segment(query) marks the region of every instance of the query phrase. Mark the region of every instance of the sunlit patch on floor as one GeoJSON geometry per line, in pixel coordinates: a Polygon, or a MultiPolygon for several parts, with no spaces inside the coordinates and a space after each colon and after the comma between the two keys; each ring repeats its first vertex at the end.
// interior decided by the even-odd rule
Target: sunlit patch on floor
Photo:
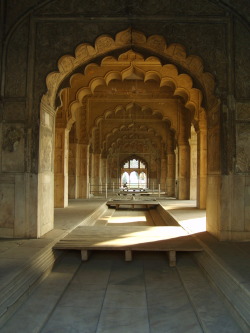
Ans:
{"type": "Polygon", "coordinates": [[[141,215],[142,216],[121,216],[111,217],[109,220],[108,218],[108,223],[132,223],[145,222],[147,221],[145,216],[141,215]]]}
{"type": "Polygon", "coordinates": [[[193,234],[206,231],[206,216],[202,217],[196,218],[183,219],[179,219],[178,222],[183,228],[191,234],[193,234]]]}

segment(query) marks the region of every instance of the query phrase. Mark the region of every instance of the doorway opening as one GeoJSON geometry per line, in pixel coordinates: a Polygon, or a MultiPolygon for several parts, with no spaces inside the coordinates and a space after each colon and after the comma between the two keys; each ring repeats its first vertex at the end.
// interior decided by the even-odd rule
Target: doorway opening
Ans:
{"type": "Polygon", "coordinates": [[[122,184],[124,188],[125,186],[132,189],[135,188],[142,189],[146,189],[148,184],[147,177],[147,167],[146,162],[141,160],[140,158],[133,157],[124,162],[121,168],[121,184],[122,184]]]}

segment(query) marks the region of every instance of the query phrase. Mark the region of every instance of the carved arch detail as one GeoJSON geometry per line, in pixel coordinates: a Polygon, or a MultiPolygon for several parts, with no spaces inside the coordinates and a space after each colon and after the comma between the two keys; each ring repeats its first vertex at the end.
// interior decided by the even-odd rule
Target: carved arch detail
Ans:
{"type": "MultiPolygon", "coordinates": [[[[129,124],[125,125],[121,125],[118,129],[117,127],[107,134],[105,140],[103,140],[101,149],[108,150],[110,145],[112,142],[116,142],[116,140],[122,140],[126,141],[129,137],[130,134],[129,131],[132,128],[128,127],[132,124],[129,124]],[[123,134],[125,135],[121,135],[121,132],[125,133],[123,134]]],[[[136,135],[133,135],[133,139],[137,139],[136,140],[140,139],[140,135],[144,135],[144,134],[148,135],[151,139],[153,138],[157,139],[161,142],[164,141],[162,137],[154,128],[146,126],[140,126],[136,127],[136,135]]]]}
{"type": "MultiPolygon", "coordinates": [[[[71,102],[70,108],[73,114],[75,108],[79,108],[83,102],[85,98],[94,94],[96,89],[101,86],[108,87],[109,82],[114,79],[122,81],[127,79],[131,75],[137,75],[140,70],[141,79],[145,82],[148,80],[153,80],[158,81],[160,87],[169,87],[175,90],[174,91],[173,95],[181,97],[183,100],[186,108],[190,109],[194,115],[194,118],[199,119],[199,112],[201,108],[202,94],[200,90],[193,87],[193,82],[191,77],[186,74],[179,74],[176,66],[169,64],[162,66],[158,59],[158,63],[148,64],[151,68],[155,69],[146,70],[144,64],[149,60],[148,59],[135,63],[121,63],[120,66],[121,66],[120,70],[109,70],[108,66],[105,71],[103,66],[105,62],[104,60],[100,66],[90,64],[86,69],[85,74],[77,74],[72,76],[71,81],[71,87],[76,90],[75,82],[77,81],[84,85],[75,92],[76,100],[71,102]],[[85,75],[91,70],[91,75],[87,80],[85,75]]],[[[114,63],[115,62],[119,61],[113,58],[114,63]]],[[[129,51],[126,53],[130,53],[134,51],[129,51]]],[[[112,60],[110,56],[108,60],[112,60]]]]}
{"type": "MultiPolygon", "coordinates": [[[[59,87],[68,76],[79,67],[90,62],[95,60],[95,58],[102,56],[104,57],[113,51],[126,48],[131,48],[135,47],[139,49],[152,52],[154,55],[162,57],[168,61],[179,66],[198,80],[205,92],[207,104],[209,109],[213,107],[213,105],[217,104],[217,99],[214,95],[215,81],[211,73],[205,72],[202,59],[195,55],[191,55],[187,56],[186,51],[184,46],[176,43],[168,45],[167,44],[164,37],[159,35],[153,35],[148,37],[144,34],[131,28],[129,28],[116,34],[114,40],[111,36],[105,35],[100,36],[95,40],[95,45],[91,45],[86,43],[81,44],[76,48],[74,56],[70,55],[65,55],[58,60],[58,71],[48,74],[46,81],[48,92],[42,98],[47,101],[47,104],[54,106],[59,87]]],[[[154,57],[150,57],[151,61],[154,57]]],[[[137,61],[136,57],[133,61],[137,61]]],[[[89,93],[92,92],[88,89],[89,93]]]]}

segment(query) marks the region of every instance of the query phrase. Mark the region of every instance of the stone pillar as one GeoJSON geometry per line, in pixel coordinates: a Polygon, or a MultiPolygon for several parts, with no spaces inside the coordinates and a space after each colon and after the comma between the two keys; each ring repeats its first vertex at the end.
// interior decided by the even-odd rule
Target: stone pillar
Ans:
{"type": "Polygon", "coordinates": [[[218,103],[214,108],[208,111],[208,127],[207,125],[208,147],[207,153],[208,165],[207,164],[208,171],[207,186],[206,217],[207,231],[211,233],[215,236],[220,239],[223,228],[224,230],[223,224],[227,224],[229,219],[228,212],[231,208],[232,204],[228,199],[228,197],[231,197],[231,187],[224,188],[222,179],[221,170],[221,140],[220,117],[220,104],[218,103]],[[224,212],[222,207],[222,205],[226,206],[224,212]]]}
{"type": "Polygon", "coordinates": [[[178,146],[176,146],[175,150],[174,148],[175,158],[175,197],[178,198],[178,185],[179,169],[179,159],[178,146]]]}
{"type": "MultiPolygon", "coordinates": [[[[166,194],[167,190],[167,160],[165,156],[161,158],[161,177],[160,179],[161,189],[163,192],[164,190],[166,194]]],[[[158,184],[157,185],[158,187],[158,184]]]]}
{"type": "Polygon", "coordinates": [[[78,147],[78,157],[79,155],[78,164],[78,170],[79,170],[77,178],[78,188],[79,194],[79,198],[89,198],[89,145],[87,144],[79,144],[78,147]]]}
{"type": "Polygon", "coordinates": [[[109,184],[111,184],[110,177],[110,158],[107,158],[106,165],[106,179],[108,186],[109,189],[111,185],[109,184]]]}
{"type": "Polygon", "coordinates": [[[174,150],[167,152],[167,195],[173,197],[175,197],[175,167],[176,161],[175,154],[174,150]]]}
{"type": "Polygon", "coordinates": [[[191,127],[191,137],[189,141],[190,147],[190,199],[192,200],[196,200],[197,198],[197,135],[194,129],[194,127],[191,127]]]}
{"type": "Polygon", "coordinates": [[[169,130],[167,140],[167,185],[167,195],[173,197],[175,197],[175,189],[176,169],[176,157],[174,149],[174,137],[169,130]]]}
{"type": "MultiPolygon", "coordinates": [[[[41,102],[40,117],[39,150],[39,163],[38,184],[34,185],[37,178],[30,174],[25,175],[25,180],[28,182],[24,193],[17,193],[18,201],[18,207],[29,207],[28,211],[32,210],[30,217],[25,215],[23,217],[23,223],[15,223],[19,230],[13,235],[16,237],[40,237],[49,231],[54,228],[54,146],[55,142],[54,138],[55,132],[55,110],[48,105],[41,102]],[[25,206],[24,201],[28,200],[25,206]]],[[[14,186],[19,189],[19,182],[14,186]]],[[[32,136],[28,136],[28,140],[32,140],[32,136]]],[[[15,216],[18,214],[15,211],[15,216]]]]}
{"type": "Polygon", "coordinates": [[[151,190],[156,191],[158,187],[157,170],[157,165],[156,156],[153,151],[150,152],[149,169],[149,178],[150,182],[149,186],[151,190]]]}
{"type": "Polygon", "coordinates": [[[80,194],[80,171],[81,161],[80,157],[81,153],[80,148],[80,144],[76,144],[75,155],[76,153],[76,161],[75,178],[75,198],[79,198],[80,194]]]}
{"type": "Polygon", "coordinates": [[[89,167],[88,170],[89,176],[88,174],[89,181],[89,185],[88,183],[89,189],[89,195],[91,195],[91,191],[92,179],[92,153],[93,153],[91,145],[89,147],[88,162],[89,167]]]}
{"type": "Polygon", "coordinates": [[[56,128],[55,149],[55,178],[54,199],[54,203],[55,207],[59,208],[68,207],[68,162],[69,140],[69,131],[64,128],[56,128]]]}
{"type": "Polygon", "coordinates": [[[179,166],[178,183],[178,199],[183,200],[188,200],[190,197],[190,148],[188,143],[186,142],[187,143],[182,143],[178,145],[178,161],[179,166]]]}
{"type": "Polygon", "coordinates": [[[100,170],[101,176],[100,174],[101,182],[103,189],[107,182],[107,160],[106,156],[102,156],[101,159],[101,165],[100,170]]]}
{"type": "Polygon", "coordinates": [[[98,194],[100,191],[100,185],[101,171],[100,173],[101,167],[101,154],[99,153],[93,153],[92,156],[92,165],[91,170],[92,168],[91,176],[91,180],[92,190],[94,194],[98,194]]]}
{"type": "Polygon", "coordinates": [[[197,171],[198,175],[197,184],[197,207],[201,209],[205,209],[206,208],[207,186],[207,129],[205,125],[200,123],[200,127],[198,133],[198,155],[197,153],[198,159],[198,167],[197,171]]]}
{"type": "Polygon", "coordinates": [[[77,183],[76,178],[77,158],[77,144],[75,143],[69,143],[69,161],[68,180],[68,195],[70,199],[73,199],[77,198],[77,183]]]}
{"type": "Polygon", "coordinates": [[[114,182],[115,186],[117,186],[119,182],[118,174],[117,161],[118,160],[114,157],[111,157],[111,159],[109,161],[109,166],[108,170],[109,174],[109,178],[111,187],[112,188],[114,182]]]}

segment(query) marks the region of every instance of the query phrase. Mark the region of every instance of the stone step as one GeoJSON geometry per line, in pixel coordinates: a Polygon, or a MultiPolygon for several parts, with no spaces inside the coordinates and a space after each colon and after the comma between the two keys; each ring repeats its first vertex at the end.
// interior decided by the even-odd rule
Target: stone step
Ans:
{"type": "MultiPolygon", "coordinates": [[[[223,298],[230,311],[241,327],[243,332],[248,333],[250,332],[250,281],[249,279],[250,275],[250,262],[249,254],[244,253],[237,248],[231,243],[227,244],[218,242],[214,244],[204,241],[201,236],[200,242],[204,250],[202,253],[193,254],[196,261],[202,269],[209,280],[217,289],[223,298]],[[224,252],[220,251],[220,246],[223,247],[224,252]],[[233,267],[237,267],[237,272],[233,267]],[[244,272],[241,271],[243,267],[244,272]]],[[[205,235],[206,239],[211,239],[212,235],[205,235]]]]}
{"type": "Polygon", "coordinates": [[[106,212],[108,211],[108,207],[107,207],[106,203],[102,203],[98,208],[80,223],[80,225],[94,225],[96,221],[102,215],[106,212]]]}
{"type": "MultiPolygon", "coordinates": [[[[250,242],[245,242],[241,243],[218,241],[217,239],[207,232],[196,233],[195,238],[203,248],[203,252],[196,253],[192,254],[198,264],[204,272],[208,279],[216,288],[223,298],[233,316],[237,321],[243,332],[250,333],[250,247],[250,242]]],[[[159,205],[159,208],[166,220],[173,224],[174,220],[179,226],[178,219],[178,212],[183,215],[183,211],[181,210],[174,214],[171,213],[166,210],[164,212],[159,205]]]]}
{"type": "Polygon", "coordinates": [[[218,332],[218,327],[220,333],[242,333],[242,330],[239,324],[235,319],[225,304],[223,299],[214,287],[210,284],[200,268],[190,256],[183,255],[178,261],[177,271],[179,272],[179,275],[188,296],[204,333],[211,333],[218,332]]]}
{"type": "Polygon", "coordinates": [[[0,326],[10,317],[17,308],[29,295],[33,288],[49,274],[56,260],[61,254],[63,252],[56,252],[52,250],[51,245],[46,249],[41,251],[29,261],[29,259],[27,262],[19,272],[10,279],[1,285],[0,294],[1,294],[0,309],[0,326]]]}
{"type": "Polygon", "coordinates": [[[65,291],[67,287],[81,263],[80,258],[75,254],[72,253],[64,255],[54,268],[42,283],[33,288],[32,292],[30,291],[28,296],[22,306],[18,308],[11,319],[5,323],[1,330],[2,333],[13,332],[40,332],[40,331],[46,323],[51,314],[65,291]]]}
{"type": "Polygon", "coordinates": [[[175,226],[179,226],[179,224],[176,220],[167,210],[163,208],[161,204],[159,204],[156,209],[159,214],[164,221],[166,225],[175,226]]]}
{"type": "MultiPolygon", "coordinates": [[[[59,250],[55,251],[53,247],[57,241],[65,236],[79,225],[76,225],[70,229],[64,230],[54,229],[51,233],[51,242],[32,255],[32,247],[30,248],[30,252],[26,253],[25,257],[21,257],[21,255],[12,259],[10,256],[6,261],[6,271],[11,270],[9,275],[5,272],[2,273],[3,277],[1,280],[0,291],[0,328],[25,300],[29,295],[33,288],[45,278],[51,271],[57,259],[59,259],[63,252],[59,250]],[[13,268],[18,265],[18,270],[13,268]]],[[[106,211],[107,207],[105,203],[100,203],[99,207],[91,213],[82,221],[80,225],[93,225],[98,217],[106,211]]],[[[19,250],[22,248],[20,245],[19,250]]]]}

